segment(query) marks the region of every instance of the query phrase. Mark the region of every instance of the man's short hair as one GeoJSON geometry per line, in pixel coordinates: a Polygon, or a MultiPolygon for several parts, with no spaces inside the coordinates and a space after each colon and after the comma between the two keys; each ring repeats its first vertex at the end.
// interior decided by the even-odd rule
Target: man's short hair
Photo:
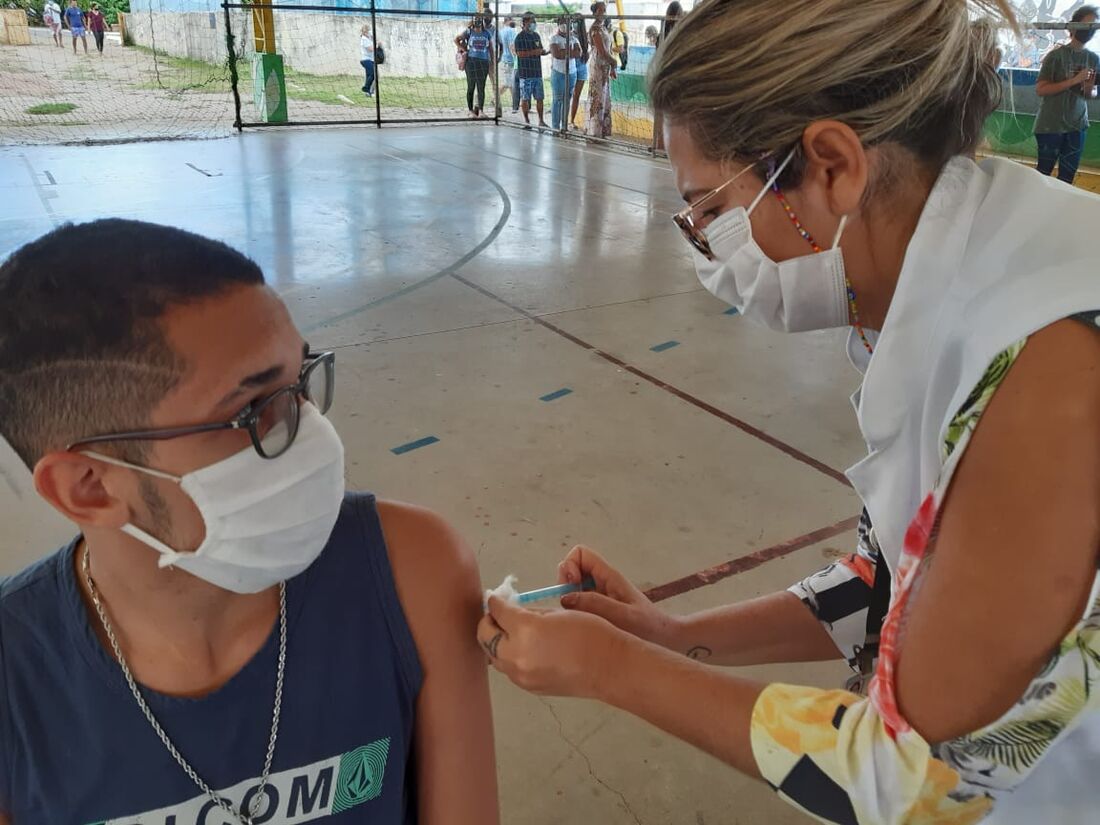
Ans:
{"type": "Polygon", "coordinates": [[[1100,11],[1096,5],[1086,5],[1077,9],[1073,14],[1071,18],[1071,22],[1077,23],[1082,21],[1086,16],[1091,15],[1095,17],[1100,17],[1100,11]]]}
{"type": "MultiPolygon", "coordinates": [[[[0,432],[29,468],[51,450],[62,449],[79,438],[147,427],[150,412],[179,381],[186,365],[166,339],[159,320],[170,307],[211,297],[238,285],[263,285],[264,274],[253,261],[222,243],[175,228],[130,220],[108,219],[77,225],[64,225],[17,250],[0,268],[0,432]]],[[[119,445],[131,461],[145,453],[136,444],[119,445]]]]}

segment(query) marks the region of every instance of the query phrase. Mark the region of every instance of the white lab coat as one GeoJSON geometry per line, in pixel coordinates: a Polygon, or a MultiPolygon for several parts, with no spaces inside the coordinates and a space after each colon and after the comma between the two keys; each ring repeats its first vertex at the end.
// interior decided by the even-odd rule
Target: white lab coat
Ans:
{"type": "MultiPolygon", "coordinates": [[[[947,164],[930,195],[908,249],[890,309],[869,361],[858,342],[849,341],[849,354],[866,375],[853,401],[869,454],[846,472],[869,512],[881,548],[892,569],[896,569],[906,530],[925,495],[934,489],[942,467],[941,450],[948,423],[997,354],[1011,344],[1056,321],[1085,311],[1100,310],[1100,198],[1070,187],[1009,160],[991,159],[980,163],[958,157],[947,164]]],[[[1070,824],[1100,821],[1100,713],[1085,717],[1009,797],[999,797],[993,813],[986,821],[998,825],[1070,824]]]]}

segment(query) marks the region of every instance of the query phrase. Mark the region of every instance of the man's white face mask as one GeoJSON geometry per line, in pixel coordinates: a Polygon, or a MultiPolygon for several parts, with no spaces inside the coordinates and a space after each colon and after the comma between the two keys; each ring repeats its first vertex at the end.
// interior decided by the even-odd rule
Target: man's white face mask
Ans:
{"type": "Polygon", "coordinates": [[[311,402],[303,404],[297,437],[289,449],[277,458],[265,459],[251,446],[223,460],[180,477],[88,451],[85,455],[152,476],[176,482],[194,501],[205,523],[205,539],[194,552],[179,552],[132,523],[121,529],[161,554],[160,567],[175,566],[218,587],[240,594],[258,593],[302,573],[320,556],[336,523],[345,491],[343,445],[333,426],[311,402]]]}

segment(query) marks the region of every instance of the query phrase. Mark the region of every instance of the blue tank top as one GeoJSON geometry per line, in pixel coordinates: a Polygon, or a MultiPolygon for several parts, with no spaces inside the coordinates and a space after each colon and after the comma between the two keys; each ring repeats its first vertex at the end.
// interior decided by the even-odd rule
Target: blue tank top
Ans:
{"type": "MultiPolygon", "coordinates": [[[[255,822],[288,825],[318,821],[364,825],[415,825],[417,805],[413,759],[414,706],[422,680],[419,658],[398,599],[373,496],[349,493],[327,547],[311,568],[288,583],[288,639],[282,719],[269,786],[255,822]]],[[[236,825],[191,782],[153,731],[131,695],[118,666],[95,636],[74,575],[74,543],[15,577],[0,582],[0,809],[9,812],[15,825],[236,825]]],[[[277,626],[263,648],[235,677],[213,694],[194,701],[145,692],[148,703],[176,746],[204,780],[240,810],[254,799],[270,733],[278,644],[277,626]]]]}

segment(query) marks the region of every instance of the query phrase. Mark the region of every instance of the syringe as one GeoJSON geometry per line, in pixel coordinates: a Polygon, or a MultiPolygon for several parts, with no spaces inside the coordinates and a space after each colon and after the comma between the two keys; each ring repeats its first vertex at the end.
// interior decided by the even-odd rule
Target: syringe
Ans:
{"type": "Polygon", "coordinates": [[[547,587],[517,594],[515,599],[518,604],[523,605],[544,600],[557,598],[575,592],[596,590],[596,584],[593,578],[587,577],[579,584],[564,584],[547,587]]]}

